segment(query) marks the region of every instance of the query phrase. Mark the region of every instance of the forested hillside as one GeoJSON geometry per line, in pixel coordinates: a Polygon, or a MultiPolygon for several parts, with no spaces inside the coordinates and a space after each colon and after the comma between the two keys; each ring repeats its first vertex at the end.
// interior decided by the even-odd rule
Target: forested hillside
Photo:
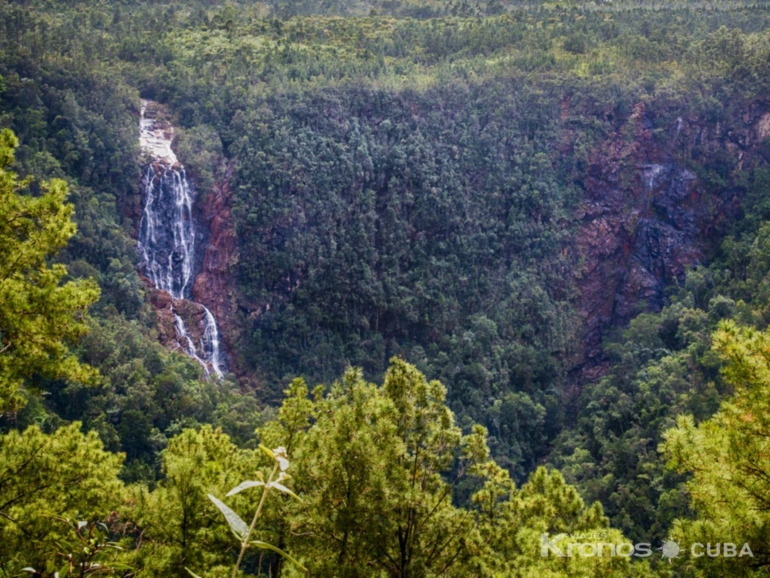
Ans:
{"type": "Polygon", "coordinates": [[[769,573],[766,447],[768,388],[767,326],[770,321],[770,4],[733,2],[429,0],[240,1],[0,0],[0,533],[0,575],[251,576],[760,576],[769,573]],[[191,294],[173,296],[154,287],[137,251],[150,171],[159,164],[139,144],[141,99],[150,102],[192,184],[197,253],[191,294]],[[185,298],[217,317],[230,373],[218,380],[185,354],[175,317],[185,298]],[[543,533],[571,542],[651,543],[652,556],[540,556],[543,533]],[[693,543],[750,544],[751,555],[693,558],[693,543]],[[656,551],[666,539],[682,543],[680,559],[656,551]]]}

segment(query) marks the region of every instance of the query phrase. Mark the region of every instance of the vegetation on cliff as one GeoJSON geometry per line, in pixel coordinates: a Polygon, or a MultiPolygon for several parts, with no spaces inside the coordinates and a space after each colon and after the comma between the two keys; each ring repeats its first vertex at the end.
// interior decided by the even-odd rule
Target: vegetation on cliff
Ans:
{"type": "Polygon", "coordinates": [[[731,3],[425,1],[238,2],[0,1],[0,130],[0,183],[0,427],[0,573],[10,576],[32,567],[41,575],[188,576],[231,576],[239,550],[210,493],[244,515],[257,509],[259,491],[224,494],[259,470],[266,481],[272,464],[257,446],[285,447],[291,464],[286,484],[302,501],[272,491],[254,532],[299,562],[293,565],[270,549],[248,548],[242,575],[375,576],[763,575],[767,569],[764,453],[770,258],[769,7],[731,3]],[[157,316],[136,266],[135,237],[140,205],[139,96],[162,102],[180,131],[174,148],[195,179],[200,199],[225,191],[238,243],[223,325],[235,373],[219,383],[205,381],[195,362],[158,344],[157,316]],[[608,542],[749,542],[753,557],[687,560],[541,557],[541,534],[608,542]]]}

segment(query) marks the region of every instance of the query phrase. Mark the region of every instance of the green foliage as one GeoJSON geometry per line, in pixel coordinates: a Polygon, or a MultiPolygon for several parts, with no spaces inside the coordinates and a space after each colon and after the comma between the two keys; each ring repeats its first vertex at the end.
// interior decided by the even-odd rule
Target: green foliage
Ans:
{"type": "Polygon", "coordinates": [[[679,471],[692,474],[686,486],[697,514],[696,519],[679,521],[673,528],[673,536],[688,545],[694,543],[735,543],[741,549],[746,542],[754,555],[749,556],[696,559],[691,566],[694,576],[751,576],[760,575],[768,557],[768,478],[768,407],[770,403],[767,385],[770,378],[770,334],[750,328],[740,327],[730,320],[722,323],[714,336],[714,348],[725,361],[724,378],[734,389],[734,395],[723,402],[719,411],[710,419],[696,425],[692,416],[679,416],[676,428],[668,431],[662,448],[669,460],[669,465],[679,471]]]}
{"type": "Polygon", "coordinates": [[[744,172],[741,178],[747,187],[747,196],[741,210],[744,218],[729,223],[728,232],[711,265],[689,272],[683,286],[671,291],[671,304],[659,313],[639,315],[625,330],[606,340],[605,349],[610,355],[611,365],[605,376],[585,390],[579,402],[577,426],[561,433],[550,459],[590,502],[601,501],[613,525],[635,541],[666,539],[676,519],[689,519],[695,514],[685,485],[688,478],[682,467],[677,471],[666,468],[656,449],[662,442],[666,431],[675,426],[679,415],[693,415],[696,423],[709,418],[719,409],[720,401],[731,393],[735,382],[724,380],[719,372],[722,362],[712,348],[712,334],[723,319],[732,319],[741,324],[765,328],[767,324],[768,293],[766,289],[770,263],[766,258],[767,227],[763,206],[767,193],[765,168],[744,172]]]}
{"type": "Polygon", "coordinates": [[[675,518],[689,515],[689,502],[682,486],[684,478],[666,469],[656,451],[665,430],[673,425],[676,415],[686,412],[705,418],[715,411],[724,388],[716,371],[718,364],[709,351],[712,324],[705,312],[689,303],[690,294],[658,314],[643,314],[632,321],[630,327],[608,345],[613,361],[610,372],[583,393],[580,402],[577,427],[563,431],[551,460],[562,470],[569,481],[578,485],[586,499],[603,503],[613,525],[637,542],[665,540],[670,525],[675,518]]]}
{"type": "MultiPolygon", "coordinates": [[[[125,491],[117,477],[123,456],[105,451],[95,433],[84,434],[80,432],[80,423],[58,429],[53,434],[46,434],[33,426],[22,432],[12,431],[0,437],[0,531],[2,538],[0,545],[0,563],[7,574],[16,576],[24,566],[50,572],[68,564],[61,556],[63,547],[72,553],[80,556],[78,541],[72,535],[71,521],[107,521],[108,516],[122,507],[125,491]]],[[[109,523],[117,527],[121,522],[116,517],[109,523]]]]}
{"type": "MultiPolygon", "coordinates": [[[[185,565],[209,577],[229,575],[237,554],[216,507],[207,498],[255,476],[254,427],[272,447],[285,445],[292,456],[301,506],[271,493],[257,539],[287,552],[321,575],[390,573],[528,575],[624,575],[645,570],[621,560],[539,559],[535,554],[539,532],[603,532],[613,543],[622,537],[557,474],[537,467],[548,459],[589,503],[602,502],[612,524],[632,539],[663,540],[675,518],[693,515],[684,486],[688,474],[666,470],[655,449],[681,412],[706,420],[734,385],[720,377],[709,333],[725,317],[764,328],[770,319],[767,170],[741,165],[731,154],[694,145],[687,161],[712,194],[743,196],[742,217],[724,225],[728,236],[711,267],[691,272],[661,313],[643,315],[607,342],[608,371],[570,406],[575,365],[582,357],[582,321],[575,310],[578,263],[572,248],[593,160],[635,104],[645,102],[655,139],[676,116],[727,126],[741,119],[736,112],[769,90],[767,8],[679,2],[531,2],[431,1],[104,2],[32,0],[0,3],[0,127],[13,128],[20,138],[14,171],[52,181],[20,197],[33,204],[56,198],[59,217],[71,218],[60,179],[67,180],[77,228],[53,228],[61,265],[46,251],[37,261],[54,276],[29,281],[53,294],[81,285],[79,316],[95,296],[92,277],[102,289],[90,322],[63,314],[48,338],[44,367],[14,362],[10,376],[0,360],[4,410],[28,404],[4,429],[38,424],[48,432],[78,420],[111,450],[126,453],[121,479],[148,486],[131,488],[135,508],[123,510],[140,524],[131,563],[149,576],[184,575],[185,565]],[[159,346],[131,238],[140,201],[136,118],[139,94],[167,103],[181,134],[174,146],[194,175],[201,196],[225,178],[233,192],[240,262],[236,270],[240,337],[235,361],[259,386],[260,402],[279,404],[282,387],[296,375],[329,383],[353,364],[364,368],[310,400],[302,381],[293,381],[277,422],[235,383],[205,384],[193,363],[159,346]],[[395,353],[418,366],[395,364],[379,389],[363,379],[380,380],[395,353]],[[100,370],[100,387],[87,387],[83,362],[100,370]],[[486,443],[503,470],[487,460],[486,443]]],[[[246,552],[241,568],[247,573],[296,571],[268,552],[246,552]]],[[[234,512],[254,512],[258,506],[247,491],[226,500],[234,512]]],[[[119,485],[109,467],[103,480],[119,485]]]]}
{"type": "Polygon", "coordinates": [[[9,129],[3,129],[0,137],[0,412],[18,412],[25,404],[24,381],[37,376],[93,382],[95,375],[93,369],[79,363],[68,346],[76,343],[87,327],[85,316],[87,307],[98,298],[99,293],[95,284],[89,280],[62,282],[67,270],[62,264],[49,265],[48,261],[75,234],[75,227],[71,220],[73,206],[66,203],[67,187],[63,181],[55,180],[43,185],[41,195],[23,194],[22,190],[30,185],[31,180],[19,181],[16,174],[11,171],[17,139],[9,129]]]}
{"type": "Polygon", "coordinates": [[[570,544],[581,543],[612,545],[627,543],[619,531],[610,529],[599,502],[587,509],[574,486],[567,485],[560,473],[539,467],[518,492],[506,472],[497,466],[490,463],[487,483],[473,498],[480,510],[480,532],[486,548],[484,570],[495,576],[571,576],[644,575],[646,567],[641,564],[630,564],[627,557],[603,555],[594,557],[568,556],[562,558],[531,554],[540,551],[543,534],[554,540],[561,551],[566,552],[570,544]]]}
{"type": "Polygon", "coordinates": [[[350,371],[324,394],[319,387],[308,400],[308,389],[300,379],[292,383],[278,418],[260,431],[269,444],[280,438],[291,444],[294,489],[304,500],[300,503],[284,501],[283,512],[278,513],[271,536],[298,557],[314,576],[421,576],[532,575],[550,571],[553,576],[602,575],[609,571],[630,571],[627,559],[563,559],[540,557],[540,541],[542,532],[601,532],[608,544],[623,540],[619,533],[608,531],[599,504],[587,509],[573,487],[567,486],[560,475],[541,469],[518,491],[506,472],[489,459],[485,430],[477,426],[465,436],[454,423],[454,417],[444,404],[446,391],[438,381],[430,382],[412,366],[394,358],[381,388],[362,380],[361,371],[350,371]],[[469,484],[474,491],[473,504],[463,508],[453,503],[452,495],[469,484]]]}
{"type": "Polygon", "coordinates": [[[96,430],[109,450],[125,452],[127,459],[124,477],[127,481],[154,482],[160,473],[158,453],[166,447],[169,439],[185,429],[210,424],[221,428],[242,446],[253,442],[253,430],[263,422],[262,411],[253,392],[242,392],[236,384],[226,380],[218,383],[202,380],[200,366],[182,354],[167,352],[138,320],[129,321],[115,313],[93,324],[90,332],[81,342],[80,350],[83,359],[99,369],[104,378],[99,388],[86,388],[77,384],[53,383],[46,403],[61,419],[82,420],[87,428],[96,430]]]}
{"type": "Polygon", "coordinates": [[[214,183],[215,176],[224,177],[221,173],[223,166],[223,151],[219,135],[211,126],[199,125],[181,133],[175,146],[177,156],[185,160],[185,166],[191,168],[196,188],[202,192],[210,191],[214,183]]]}
{"type": "Polygon", "coordinates": [[[114,532],[116,528],[110,528],[104,522],[72,521],[66,519],[57,520],[67,526],[70,530],[68,538],[57,541],[55,555],[47,560],[45,569],[28,567],[22,570],[44,578],[61,578],[93,576],[115,576],[130,570],[130,567],[120,561],[123,548],[118,543],[110,541],[109,534],[114,532]]]}
{"type": "Polygon", "coordinates": [[[293,487],[304,498],[301,504],[291,505],[286,529],[279,539],[285,541],[290,551],[303,552],[300,558],[314,576],[367,576],[382,573],[389,576],[417,573],[432,575],[443,570],[454,575],[472,558],[473,517],[452,505],[452,488],[479,459],[485,458],[478,432],[463,437],[444,402],[445,388],[438,382],[428,382],[417,370],[401,361],[394,360],[381,389],[363,380],[360,372],[350,371],[323,398],[318,390],[315,402],[306,403],[307,389],[300,380],[294,383],[276,424],[269,424],[261,433],[268,440],[282,438],[289,441],[294,463],[293,487]],[[454,466],[453,485],[446,482],[440,475],[454,466]]]}
{"type": "MultiPolygon", "coordinates": [[[[257,456],[254,451],[238,449],[225,434],[206,425],[198,431],[187,429],[171,440],[163,453],[163,479],[153,491],[140,487],[133,487],[134,501],[131,516],[142,529],[146,545],[134,553],[133,564],[148,576],[187,576],[186,566],[207,576],[229,575],[235,550],[231,532],[223,523],[219,511],[207,496],[211,494],[223,496],[240,481],[252,475],[257,456]]],[[[244,492],[233,499],[234,507],[255,510],[257,505],[252,494],[244,492]]]]}

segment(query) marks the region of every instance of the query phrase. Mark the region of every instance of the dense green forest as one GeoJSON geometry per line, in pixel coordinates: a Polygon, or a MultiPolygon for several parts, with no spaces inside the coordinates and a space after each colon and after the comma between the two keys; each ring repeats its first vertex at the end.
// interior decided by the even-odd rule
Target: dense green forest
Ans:
{"type": "Polygon", "coordinates": [[[512,576],[762,576],[770,574],[768,427],[770,372],[770,6],[760,2],[651,1],[359,0],[236,1],[0,0],[0,549],[1,576],[512,576]],[[234,242],[227,260],[222,324],[231,372],[223,380],[207,379],[196,361],[164,345],[156,292],[143,277],[136,247],[147,159],[139,147],[140,98],[158,102],[176,129],[174,148],[195,183],[201,225],[215,226],[205,207],[227,203],[234,242]],[[585,543],[652,545],[628,555],[557,555],[585,543]],[[736,544],[741,555],[695,556],[697,544],[736,544]],[[560,540],[543,553],[543,535],[560,540]],[[679,558],[660,547],[680,543],[679,558]]]}

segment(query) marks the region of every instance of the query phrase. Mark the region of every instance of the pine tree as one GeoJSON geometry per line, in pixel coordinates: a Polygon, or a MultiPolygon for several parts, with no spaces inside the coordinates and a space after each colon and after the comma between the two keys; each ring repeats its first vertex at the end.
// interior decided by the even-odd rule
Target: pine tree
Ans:
{"type": "Polygon", "coordinates": [[[96,375],[93,369],[79,363],[69,348],[86,330],[86,308],[98,299],[99,289],[93,280],[63,281],[67,273],[65,265],[49,262],[76,232],[72,218],[73,206],[66,203],[68,188],[64,181],[55,179],[41,185],[41,194],[22,193],[32,182],[30,178],[22,180],[11,170],[18,141],[10,130],[0,131],[0,412],[17,412],[25,403],[24,384],[33,376],[67,379],[84,382],[92,381],[96,375]]]}
{"type": "Polygon", "coordinates": [[[668,431],[662,448],[669,460],[669,466],[693,475],[687,486],[697,516],[697,520],[678,520],[671,535],[689,551],[693,544],[704,544],[695,551],[706,556],[688,556],[697,576],[744,576],[763,575],[770,562],[770,431],[770,332],[739,326],[732,321],[725,321],[714,335],[714,348],[726,362],[723,374],[726,382],[734,388],[734,397],[723,402],[718,414],[697,425],[692,416],[679,416],[676,428],[668,431]],[[716,544],[734,543],[738,546],[734,556],[709,557],[704,545],[711,544],[712,552],[716,551],[716,544]],[[739,555],[744,544],[748,544],[751,554],[739,555]]]}

